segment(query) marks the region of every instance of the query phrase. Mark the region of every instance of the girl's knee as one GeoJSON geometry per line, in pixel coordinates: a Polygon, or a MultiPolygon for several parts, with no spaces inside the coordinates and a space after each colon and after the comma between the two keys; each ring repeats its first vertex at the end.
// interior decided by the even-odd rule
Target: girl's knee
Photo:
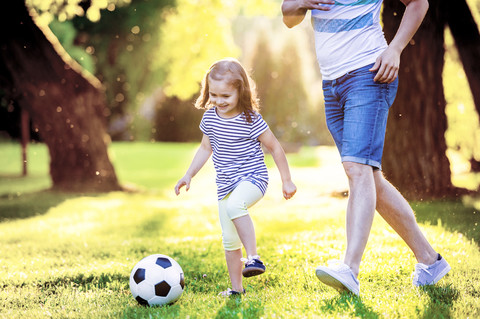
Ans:
{"type": "Polygon", "coordinates": [[[229,200],[226,206],[226,212],[231,220],[244,216],[248,214],[248,209],[246,204],[245,201],[239,200],[237,201],[233,200],[229,200]]]}
{"type": "Polygon", "coordinates": [[[239,249],[242,247],[241,241],[238,234],[235,226],[233,222],[228,213],[228,206],[226,202],[220,202],[219,211],[219,217],[222,230],[222,237],[224,249],[229,251],[239,249]]]}

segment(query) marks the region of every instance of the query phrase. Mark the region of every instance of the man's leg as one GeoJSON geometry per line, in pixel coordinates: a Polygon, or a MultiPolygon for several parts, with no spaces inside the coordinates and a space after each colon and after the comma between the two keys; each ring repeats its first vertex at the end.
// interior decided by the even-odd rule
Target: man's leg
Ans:
{"type": "Polygon", "coordinates": [[[357,295],[360,295],[360,286],[357,278],[359,271],[359,267],[368,239],[375,211],[375,204],[376,200],[375,185],[373,177],[373,171],[371,166],[346,161],[342,163],[349,180],[349,196],[347,208],[346,224],[347,240],[347,247],[343,263],[328,264],[330,266],[320,266],[316,268],[316,275],[320,281],[336,289],[340,292],[349,291],[357,295]]]}
{"type": "Polygon", "coordinates": [[[344,162],[343,165],[349,181],[349,196],[347,208],[346,222],[347,242],[347,247],[344,260],[344,263],[349,266],[356,277],[358,276],[360,263],[368,240],[374,216],[376,199],[375,184],[373,176],[373,171],[371,166],[350,162],[344,162]]]}
{"type": "Polygon", "coordinates": [[[412,250],[418,262],[428,265],[433,264],[437,259],[438,254],[429,243],[421,231],[416,221],[413,210],[405,199],[395,187],[385,179],[381,171],[374,171],[374,176],[377,200],[376,208],[379,213],[387,222],[400,236],[412,250]]]}

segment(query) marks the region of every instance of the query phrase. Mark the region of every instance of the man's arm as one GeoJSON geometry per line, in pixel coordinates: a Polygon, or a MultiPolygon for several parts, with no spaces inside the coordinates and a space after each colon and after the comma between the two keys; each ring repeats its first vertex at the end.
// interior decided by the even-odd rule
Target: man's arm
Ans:
{"type": "Polygon", "coordinates": [[[324,5],[331,5],[336,2],[333,0],[284,0],[282,4],[282,8],[283,20],[284,24],[289,28],[291,28],[301,23],[303,20],[308,10],[316,9],[325,11],[329,11],[330,7],[324,5]]]}
{"type": "Polygon", "coordinates": [[[376,62],[370,71],[378,71],[374,79],[376,81],[384,83],[391,83],[398,76],[398,72],[400,61],[400,56],[402,52],[414,35],[420,26],[425,16],[429,6],[428,0],[399,0],[405,4],[406,8],[399,27],[395,36],[385,51],[378,57],[376,62]]]}

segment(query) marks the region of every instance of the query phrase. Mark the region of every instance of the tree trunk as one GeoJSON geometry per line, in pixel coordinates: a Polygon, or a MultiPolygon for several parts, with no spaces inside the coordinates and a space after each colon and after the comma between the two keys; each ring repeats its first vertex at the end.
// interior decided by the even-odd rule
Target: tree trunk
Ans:
{"type": "Polygon", "coordinates": [[[28,113],[26,109],[22,109],[21,112],[21,137],[22,159],[22,176],[27,176],[28,172],[27,157],[27,147],[30,140],[30,118],[28,113]]]}
{"type": "MultiPolygon", "coordinates": [[[[430,8],[422,25],[411,42],[402,54],[399,75],[399,86],[396,99],[390,111],[386,137],[383,165],[387,177],[408,199],[428,199],[448,197],[454,197],[458,191],[451,183],[450,163],[446,155],[447,148],[445,138],[447,123],[445,111],[446,103],[443,90],[442,75],[444,60],[444,29],[445,23],[438,0],[430,0],[430,8]]],[[[387,41],[391,41],[397,30],[404,11],[404,6],[399,0],[385,0],[383,11],[384,30],[387,41]]]]}
{"type": "Polygon", "coordinates": [[[108,157],[107,150],[108,135],[106,133],[103,112],[105,105],[104,93],[99,82],[91,75],[82,74],[81,68],[69,58],[50,30],[41,30],[33,21],[23,1],[15,1],[0,2],[0,63],[3,64],[0,69],[7,70],[8,74],[2,76],[2,83],[8,82],[7,93],[18,102],[20,106],[28,111],[37,130],[49,149],[50,157],[50,172],[54,189],[68,191],[89,192],[119,190],[120,188],[114,169],[108,157]]]}
{"type": "Polygon", "coordinates": [[[473,97],[477,112],[480,116],[480,34],[477,25],[465,0],[447,1],[441,0],[441,12],[445,14],[446,20],[456,44],[473,97]]]}

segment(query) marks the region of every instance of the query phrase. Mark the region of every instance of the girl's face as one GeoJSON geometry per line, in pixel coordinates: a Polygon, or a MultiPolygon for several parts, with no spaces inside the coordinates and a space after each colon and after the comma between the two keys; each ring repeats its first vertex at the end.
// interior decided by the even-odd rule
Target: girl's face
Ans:
{"type": "Polygon", "coordinates": [[[239,94],[237,89],[226,81],[222,80],[215,80],[210,78],[208,79],[209,89],[209,99],[210,103],[216,107],[217,113],[220,117],[225,118],[231,118],[236,116],[241,113],[237,106],[238,104],[239,94]]]}

